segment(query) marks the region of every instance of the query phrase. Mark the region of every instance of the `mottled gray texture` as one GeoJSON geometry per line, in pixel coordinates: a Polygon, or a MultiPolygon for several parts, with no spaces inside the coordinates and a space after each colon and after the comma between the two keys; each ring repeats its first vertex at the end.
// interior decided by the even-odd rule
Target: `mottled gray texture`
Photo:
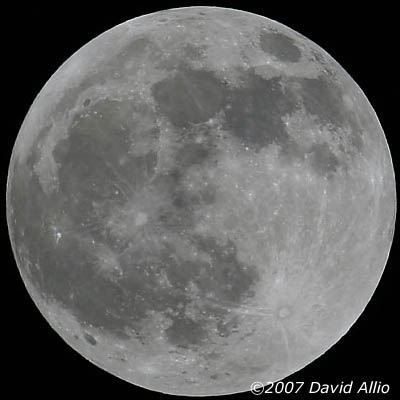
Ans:
{"type": "Polygon", "coordinates": [[[160,112],[168,117],[170,121],[178,127],[183,128],[190,127],[191,125],[205,122],[215,115],[222,108],[225,98],[225,89],[223,83],[215,77],[213,73],[208,71],[198,71],[184,67],[179,69],[171,78],[167,78],[157,83],[152,86],[152,93],[160,112]]]}
{"type": "Polygon", "coordinates": [[[285,62],[298,62],[301,56],[301,52],[299,48],[294,44],[294,40],[286,35],[281,33],[271,32],[269,33],[263,32],[260,36],[260,45],[261,49],[267,53],[272,55],[285,62]]]}
{"type": "Polygon", "coordinates": [[[94,363],[135,384],[163,392],[192,395],[222,394],[248,390],[251,382],[282,379],[322,354],[344,334],[366,306],[381,276],[392,239],[395,209],[394,177],[390,156],[381,127],[365,96],[341,67],[315,44],[278,23],[248,13],[217,8],[197,7],[156,13],[127,22],[103,34],[73,55],[51,78],[32,105],[16,141],[10,165],[7,193],[7,215],[12,245],[21,274],[33,299],[50,323],[70,345],[94,363]]]}

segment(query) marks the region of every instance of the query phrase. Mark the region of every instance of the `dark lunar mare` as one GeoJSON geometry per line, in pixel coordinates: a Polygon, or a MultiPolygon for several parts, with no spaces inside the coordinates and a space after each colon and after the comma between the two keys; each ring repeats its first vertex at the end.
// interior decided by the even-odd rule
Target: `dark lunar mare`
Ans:
{"type": "MultiPolygon", "coordinates": [[[[223,123],[226,130],[252,151],[257,152],[273,143],[279,145],[283,156],[304,161],[307,155],[311,167],[317,175],[331,177],[340,168],[346,169],[346,165],[341,162],[339,157],[327,143],[315,143],[309,148],[299,145],[288,133],[282,118],[302,109],[311,116],[315,117],[318,123],[328,128],[334,142],[343,140],[337,136],[336,130],[350,128],[351,133],[349,139],[354,154],[358,154],[362,148],[362,131],[355,115],[346,108],[343,99],[343,92],[335,81],[322,76],[317,78],[280,77],[265,79],[256,74],[253,68],[241,72],[241,85],[236,88],[227,87],[224,81],[216,77],[212,72],[192,70],[187,65],[177,68],[175,74],[153,85],[152,92],[160,113],[164,115],[187,135],[187,129],[210,119],[223,110],[223,123]]],[[[279,35],[274,33],[270,40],[278,40],[279,35]]],[[[343,145],[338,147],[343,153],[348,147],[343,145]]],[[[292,42],[288,40],[287,47],[292,42]]]]}
{"type": "Polygon", "coordinates": [[[260,46],[263,51],[268,54],[271,54],[276,57],[280,60],[286,62],[296,62],[300,60],[301,56],[301,52],[299,48],[295,45],[294,40],[287,36],[283,34],[276,32],[262,32],[260,36],[260,46]]]}
{"type": "Polygon", "coordinates": [[[155,100],[161,113],[165,114],[172,123],[180,128],[186,128],[193,124],[205,122],[215,115],[222,107],[224,103],[226,90],[225,86],[212,72],[204,70],[194,70],[184,66],[179,66],[173,76],[164,79],[152,86],[152,93],[155,100]]]}
{"type": "Polygon", "coordinates": [[[225,105],[226,129],[230,132],[253,151],[257,152],[273,143],[279,144],[284,148],[289,141],[289,137],[281,117],[296,111],[296,103],[292,96],[286,94],[282,89],[280,85],[280,78],[274,78],[266,80],[257,75],[252,70],[244,75],[242,87],[231,89],[228,94],[225,105]]]}
{"type": "Polygon", "coordinates": [[[335,128],[351,127],[350,143],[354,146],[356,151],[360,152],[362,149],[362,130],[357,120],[355,113],[346,108],[343,97],[344,92],[333,78],[327,78],[325,75],[318,78],[291,78],[301,85],[296,96],[300,95],[302,103],[308,113],[317,117],[320,122],[327,125],[334,132],[335,128]]]}
{"type": "MultiPolygon", "coordinates": [[[[84,104],[85,110],[77,114],[65,139],[59,141],[52,152],[58,167],[59,189],[49,194],[44,193],[36,175],[31,173],[40,156],[41,140],[37,142],[26,165],[15,165],[14,176],[9,190],[16,220],[14,233],[15,249],[25,248],[33,266],[26,270],[30,280],[44,298],[58,301],[74,314],[83,327],[91,325],[121,338],[127,338],[133,334],[145,342],[141,329],[150,311],[158,311],[172,320],[165,333],[171,344],[184,348],[199,345],[208,338],[208,329],[213,323],[222,336],[227,335],[230,317],[226,320],[226,307],[239,306],[244,298],[255,295],[252,287],[257,280],[256,267],[238,262],[234,243],[218,244],[214,238],[191,237],[192,245],[210,256],[212,262],[180,260],[173,245],[166,243],[163,249],[155,251],[150,238],[147,247],[138,247],[129,242],[136,239],[118,240],[105,225],[106,217],[117,207],[124,207],[144,188],[153,188],[164,194],[168,201],[150,217],[150,223],[160,234],[169,232],[188,236],[195,223],[193,213],[194,208],[203,204],[213,204],[217,191],[212,185],[195,193],[187,193],[181,183],[183,171],[212,159],[215,151],[210,138],[203,143],[195,143],[189,126],[182,130],[182,143],[175,156],[176,168],[168,174],[155,176],[156,152],[134,156],[126,154],[130,142],[129,133],[138,128],[131,116],[137,104],[127,101],[103,100],[84,104]],[[91,245],[93,239],[97,245],[105,245],[115,253],[124,274],[120,277],[111,272],[105,274],[100,271],[96,247],[91,245]],[[198,287],[199,293],[195,296],[185,290],[191,281],[198,287]],[[197,317],[188,317],[185,312],[188,305],[198,309],[197,317]],[[172,286],[161,287],[159,277],[165,274],[172,286]],[[56,232],[62,233],[62,238],[57,241],[56,232]],[[207,293],[208,303],[201,302],[207,293]],[[24,237],[36,237],[28,242],[24,237]]],[[[92,345],[96,345],[96,340],[86,332],[84,339],[92,345]]],[[[17,254],[19,265],[26,268],[24,255],[17,254]]],[[[150,126],[149,133],[158,135],[150,126]]]]}

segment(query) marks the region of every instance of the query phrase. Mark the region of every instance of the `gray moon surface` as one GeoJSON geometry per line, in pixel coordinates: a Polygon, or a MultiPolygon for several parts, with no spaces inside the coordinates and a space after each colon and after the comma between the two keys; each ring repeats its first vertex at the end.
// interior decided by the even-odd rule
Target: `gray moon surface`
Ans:
{"type": "Polygon", "coordinates": [[[136,385],[165,393],[198,396],[246,392],[254,381],[266,382],[283,379],[319,357],[341,338],[361,314],[377,286],[386,263],[392,241],[396,209],[395,178],[388,145],[377,117],[363,92],[341,66],[315,43],[285,26],[261,16],[237,10],[212,7],[191,7],[154,13],[130,20],[105,32],[77,51],[54,73],[34,101],[19,132],[10,161],[7,189],[7,219],[14,256],[27,290],[44,317],[71,347],[102,369],[136,385]]]}

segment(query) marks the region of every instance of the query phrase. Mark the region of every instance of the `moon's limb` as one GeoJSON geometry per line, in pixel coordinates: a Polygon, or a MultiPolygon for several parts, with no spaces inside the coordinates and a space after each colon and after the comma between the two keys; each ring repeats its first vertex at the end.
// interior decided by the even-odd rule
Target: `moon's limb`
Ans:
{"type": "Polygon", "coordinates": [[[72,56],[48,81],[29,111],[17,139],[10,164],[7,192],[8,222],[14,253],[25,284],[42,313],[67,343],[97,365],[130,382],[163,392],[192,395],[222,394],[248,390],[252,381],[266,382],[284,378],[322,354],[346,332],[365,307],[380,279],[392,240],[396,199],[393,169],[385,137],[373,110],[359,87],[332,58],[312,42],[280,24],[252,14],[219,8],[195,7],[156,13],[129,21],[99,36],[72,56]]]}

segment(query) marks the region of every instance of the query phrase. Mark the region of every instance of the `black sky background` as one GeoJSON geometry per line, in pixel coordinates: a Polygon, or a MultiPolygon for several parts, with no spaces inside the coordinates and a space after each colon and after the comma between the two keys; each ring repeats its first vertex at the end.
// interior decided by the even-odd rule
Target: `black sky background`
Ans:
{"type": "MultiPolygon", "coordinates": [[[[23,284],[13,257],[7,231],[5,215],[5,195],[7,170],[13,144],[28,109],[44,84],[62,63],[87,42],[113,26],[140,15],[173,7],[196,5],[209,5],[230,7],[260,14],[284,24],[314,41],[338,61],[361,87],[377,113],[387,138],[396,171],[398,163],[398,94],[399,52],[396,14],[389,2],[374,2],[373,6],[362,5],[350,7],[351,2],[297,2],[293,4],[266,1],[258,4],[249,2],[155,2],[149,1],[140,3],[134,2],[82,3],[16,4],[1,6],[2,38],[2,84],[4,104],[2,108],[2,163],[1,172],[4,208],[1,235],[3,279],[2,284],[2,322],[3,340],[2,363],[5,368],[2,374],[2,389],[11,391],[18,398],[28,391],[33,397],[50,398],[66,396],[116,396],[164,398],[172,397],[137,388],[97,368],[73,350],[53,331],[34,305],[23,284]]],[[[396,274],[399,246],[397,233],[387,266],[375,294],[363,313],[347,334],[325,354],[303,369],[289,377],[284,381],[304,381],[307,386],[312,381],[333,384],[354,381],[354,387],[365,381],[378,381],[391,385],[390,395],[312,395],[303,390],[302,394],[286,396],[272,396],[303,399],[314,398],[334,399],[342,397],[353,398],[395,398],[398,391],[396,380],[399,335],[397,325],[399,319],[396,274]]],[[[252,398],[251,393],[234,395],[230,398],[252,398]]]]}

